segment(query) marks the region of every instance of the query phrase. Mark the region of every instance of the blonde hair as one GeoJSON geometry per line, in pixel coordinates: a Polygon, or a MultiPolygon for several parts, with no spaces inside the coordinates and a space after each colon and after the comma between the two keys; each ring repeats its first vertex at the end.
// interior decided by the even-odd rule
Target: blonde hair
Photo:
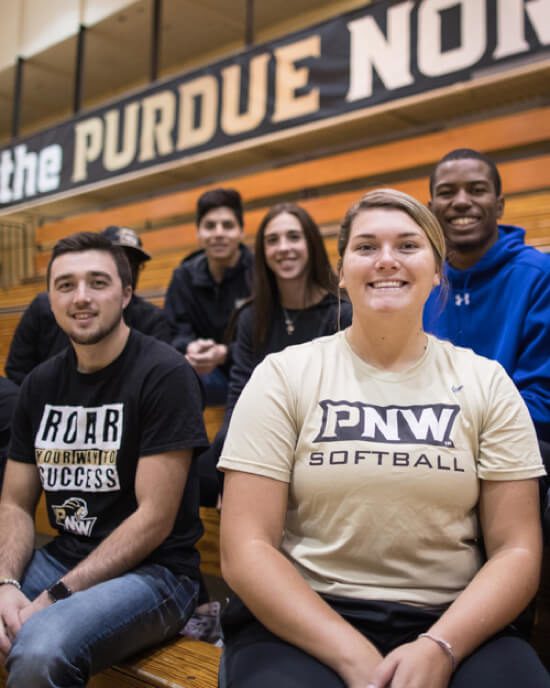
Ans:
{"type": "Polygon", "coordinates": [[[338,240],[339,268],[341,267],[343,257],[349,242],[352,224],[356,217],[362,212],[373,208],[392,209],[404,212],[423,230],[431,246],[435,259],[438,273],[443,276],[443,268],[446,252],[445,241],[443,231],[437,219],[427,207],[408,194],[389,188],[382,188],[367,193],[359,201],[349,208],[341,224],[338,240]]]}

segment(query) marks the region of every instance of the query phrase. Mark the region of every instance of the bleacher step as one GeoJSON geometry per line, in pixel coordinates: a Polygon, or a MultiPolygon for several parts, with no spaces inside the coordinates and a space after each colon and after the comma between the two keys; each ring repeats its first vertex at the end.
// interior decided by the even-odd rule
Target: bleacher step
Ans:
{"type": "MultiPolygon", "coordinates": [[[[108,669],[93,677],[88,684],[88,688],[216,688],[219,661],[221,653],[221,649],[213,645],[203,642],[180,637],[154,650],[146,652],[120,665],[108,669]]],[[[4,667],[0,665],[0,688],[6,688],[6,673],[4,667]]]]}

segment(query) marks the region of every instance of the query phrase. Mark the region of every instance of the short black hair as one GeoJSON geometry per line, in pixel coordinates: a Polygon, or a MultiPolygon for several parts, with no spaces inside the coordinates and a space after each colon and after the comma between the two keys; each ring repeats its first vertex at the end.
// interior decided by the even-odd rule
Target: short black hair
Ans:
{"type": "Polygon", "coordinates": [[[202,218],[205,214],[214,209],[221,207],[228,207],[233,211],[241,228],[243,227],[243,209],[241,195],[237,190],[229,188],[217,188],[208,191],[202,194],[197,201],[196,224],[199,225],[202,218]]]}
{"type": "Polygon", "coordinates": [[[117,268],[118,275],[124,288],[132,285],[132,275],[130,265],[128,259],[124,250],[121,246],[115,245],[106,237],[100,233],[90,232],[82,232],[73,234],[58,241],[53,248],[47,269],[47,285],[49,290],[52,264],[57,257],[69,253],[75,253],[93,250],[106,252],[112,256],[117,268]]]}
{"type": "Polygon", "coordinates": [[[440,165],[449,161],[467,159],[473,159],[481,161],[488,166],[494,187],[497,198],[502,192],[502,184],[500,175],[496,165],[489,157],[473,149],[465,148],[459,149],[455,149],[445,155],[435,166],[430,176],[430,193],[433,194],[436,173],[440,165]]]}

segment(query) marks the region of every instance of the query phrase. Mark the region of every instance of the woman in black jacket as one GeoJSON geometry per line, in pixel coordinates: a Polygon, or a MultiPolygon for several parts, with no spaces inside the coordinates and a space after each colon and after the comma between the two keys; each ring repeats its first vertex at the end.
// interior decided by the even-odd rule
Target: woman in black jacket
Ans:
{"type": "Polygon", "coordinates": [[[348,326],[351,321],[351,305],[339,298],[337,278],[330,264],[319,228],[307,211],[294,203],[281,203],[272,207],[262,220],[255,239],[255,270],[253,296],[238,312],[234,328],[236,340],[233,349],[233,363],[230,373],[229,391],[224,422],[210,449],[201,458],[201,504],[206,505],[216,504],[220,488],[218,480],[223,476],[215,469],[235,403],[255,367],[267,354],[279,351],[291,345],[300,344],[315,338],[331,334],[348,326]]]}

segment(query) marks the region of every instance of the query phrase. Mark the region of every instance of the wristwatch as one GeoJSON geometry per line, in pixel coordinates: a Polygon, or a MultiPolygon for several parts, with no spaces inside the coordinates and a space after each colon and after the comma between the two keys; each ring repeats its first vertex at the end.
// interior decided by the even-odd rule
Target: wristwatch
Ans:
{"type": "Polygon", "coordinates": [[[71,596],[72,592],[60,579],[50,587],[47,591],[48,594],[53,603],[67,598],[71,596]]]}

